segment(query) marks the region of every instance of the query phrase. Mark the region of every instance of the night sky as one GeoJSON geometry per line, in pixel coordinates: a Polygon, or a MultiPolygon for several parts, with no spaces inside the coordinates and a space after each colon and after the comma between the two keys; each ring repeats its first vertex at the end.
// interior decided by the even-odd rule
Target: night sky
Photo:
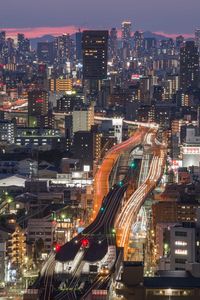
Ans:
{"type": "Polygon", "coordinates": [[[120,27],[121,20],[128,19],[133,22],[133,29],[148,30],[156,32],[175,33],[193,33],[195,28],[200,27],[200,0],[92,0],[6,0],[0,0],[0,28],[54,27],[71,26],[71,25],[83,28],[101,28],[120,27]]]}

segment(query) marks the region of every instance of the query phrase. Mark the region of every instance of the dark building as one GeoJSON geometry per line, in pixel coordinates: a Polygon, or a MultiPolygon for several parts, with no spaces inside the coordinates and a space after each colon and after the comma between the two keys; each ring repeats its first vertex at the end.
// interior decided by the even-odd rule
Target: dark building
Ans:
{"type": "Polygon", "coordinates": [[[5,45],[6,39],[6,35],[5,31],[1,31],[0,34],[0,50],[1,52],[4,45],[5,45]]]}
{"type": "Polygon", "coordinates": [[[151,53],[155,50],[157,46],[157,42],[155,38],[145,38],[144,41],[144,49],[147,53],[151,53]]]}
{"type": "Polygon", "coordinates": [[[107,77],[107,65],[108,35],[108,31],[94,31],[90,30],[92,31],[84,31],[83,34],[82,44],[83,46],[83,75],[84,79],[95,80],[99,80],[106,79],[107,77]]]}
{"type": "Polygon", "coordinates": [[[95,160],[100,158],[101,152],[101,135],[95,132],[91,131],[79,131],[74,134],[74,144],[73,142],[74,148],[74,157],[79,158],[81,162],[81,166],[86,165],[90,165],[90,168],[93,169],[93,164],[95,160]]]}
{"type": "Polygon", "coordinates": [[[72,115],[69,115],[65,116],[65,130],[66,146],[66,150],[69,151],[71,150],[72,142],[72,138],[73,132],[72,127],[73,129],[73,124],[72,115]]]}
{"type": "Polygon", "coordinates": [[[109,39],[109,58],[112,59],[116,57],[117,56],[118,44],[117,36],[117,32],[116,28],[112,28],[110,32],[109,39]]]}
{"type": "Polygon", "coordinates": [[[82,62],[83,58],[82,43],[82,32],[77,32],[76,35],[76,57],[77,61],[82,62]]]}
{"type": "Polygon", "coordinates": [[[76,97],[78,96],[71,94],[73,95],[65,95],[59,99],[57,101],[57,110],[60,112],[67,112],[74,111],[72,110],[76,107],[82,107],[83,105],[82,99],[80,97],[76,97]]]}
{"type": "Polygon", "coordinates": [[[187,41],[184,45],[180,50],[180,87],[183,89],[197,88],[199,84],[199,60],[198,49],[193,41],[187,41]]]}
{"type": "Polygon", "coordinates": [[[42,115],[46,115],[48,110],[48,95],[47,91],[43,90],[33,90],[28,93],[28,120],[29,126],[37,126],[37,117],[41,116],[42,115]]]}
{"type": "Polygon", "coordinates": [[[37,45],[37,54],[39,61],[47,63],[51,63],[53,62],[54,54],[54,46],[53,42],[39,42],[37,45]]]}
{"type": "Polygon", "coordinates": [[[181,34],[180,36],[177,36],[176,39],[176,48],[179,49],[180,49],[181,45],[182,47],[184,42],[184,38],[181,34]]]}

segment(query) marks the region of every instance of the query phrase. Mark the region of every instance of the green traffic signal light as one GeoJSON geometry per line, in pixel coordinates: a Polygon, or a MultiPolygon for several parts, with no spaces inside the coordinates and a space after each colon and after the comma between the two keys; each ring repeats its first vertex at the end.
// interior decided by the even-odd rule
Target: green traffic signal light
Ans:
{"type": "Polygon", "coordinates": [[[135,162],[132,162],[130,166],[131,168],[135,168],[136,166],[135,162]]]}
{"type": "Polygon", "coordinates": [[[121,181],[118,183],[121,188],[123,186],[123,182],[121,181]]]}

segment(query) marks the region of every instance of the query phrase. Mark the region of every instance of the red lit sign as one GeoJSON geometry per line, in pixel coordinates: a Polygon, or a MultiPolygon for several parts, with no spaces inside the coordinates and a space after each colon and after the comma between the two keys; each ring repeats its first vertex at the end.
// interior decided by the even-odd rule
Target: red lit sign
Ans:
{"type": "Polygon", "coordinates": [[[43,103],[43,99],[38,99],[37,98],[36,103],[43,103]]]}

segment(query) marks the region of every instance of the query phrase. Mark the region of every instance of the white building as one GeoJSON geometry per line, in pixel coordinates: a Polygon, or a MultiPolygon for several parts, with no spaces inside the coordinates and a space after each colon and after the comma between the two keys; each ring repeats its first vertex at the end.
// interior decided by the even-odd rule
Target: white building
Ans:
{"type": "Polygon", "coordinates": [[[52,246],[54,241],[55,227],[56,225],[52,222],[45,219],[31,219],[31,217],[28,221],[27,232],[27,241],[33,244],[33,245],[40,239],[42,239],[44,243],[44,248],[43,252],[46,253],[50,253],[51,249],[52,251],[52,246]]]}
{"type": "Polygon", "coordinates": [[[92,105],[86,109],[74,110],[72,114],[73,126],[73,133],[80,131],[89,131],[91,130],[91,126],[94,125],[94,106],[92,105]]]}
{"type": "Polygon", "coordinates": [[[14,143],[14,139],[15,127],[14,123],[13,123],[10,121],[0,121],[0,141],[6,142],[11,144],[14,143]]]}
{"type": "Polygon", "coordinates": [[[195,243],[196,241],[195,236],[196,236],[195,232],[195,228],[188,227],[184,227],[180,226],[181,227],[175,227],[171,228],[170,235],[170,247],[171,251],[170,260],[170,269],[173,270],[185,270],[186,264],[189,263],[194,263],[195,261],[195,243]]]}
{"type": "Polygon", "coordinates": [[[197,136],[197,131],[195,127],[188,127],[186,130],[186,142],[182,148],[183,166],[184,167],[196,166],[200,166],[200,137],[198,134],[197,136]]]}

